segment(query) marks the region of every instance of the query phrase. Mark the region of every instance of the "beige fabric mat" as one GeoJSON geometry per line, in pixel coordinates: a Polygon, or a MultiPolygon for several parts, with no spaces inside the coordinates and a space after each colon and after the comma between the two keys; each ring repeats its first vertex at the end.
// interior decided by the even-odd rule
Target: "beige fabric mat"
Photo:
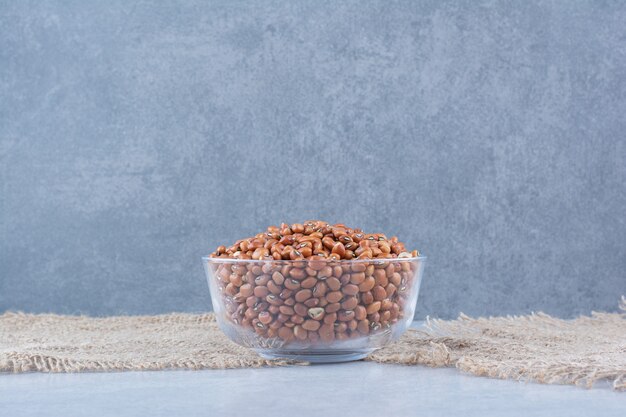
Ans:
{"type": "MultiPolygon", "coordinates": [[[[539,313],[527,316],[482,318],[475,319],[462,315],[454,321],[429,320],[423,329],[408,331],[399,342],[376,352],[366,359],[377,362],[438,367],[455,367],[470,374],[499,378],[563,384],[575,384],[590,387],[597,380],[608,380],[616,390],[626,390],[626,313],[594,313],[590,316],[565,321],[539,313]]],[[[129,316],[94,318],[81,316],[37,315],[18,313],[0,314],[0,372],[67,372],[178,369],[215,369],[288,365],[290,361],[273,361],[262,359],[253,352],[232,343],[220,332],[212,314],[172,314],[156,316],[129,316]]],[[[626,302],[623,298],[621,308],[626,310],[626,302]]]]}

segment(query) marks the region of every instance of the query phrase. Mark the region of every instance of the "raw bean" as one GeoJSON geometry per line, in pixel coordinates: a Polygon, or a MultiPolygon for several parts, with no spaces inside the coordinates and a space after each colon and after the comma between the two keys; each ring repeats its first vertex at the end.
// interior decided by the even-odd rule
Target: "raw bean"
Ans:
{"type": "Polygon", "coordinates": [[[341,306],[340,303],[330,303],[332,304],[328,304],[325,308],[326,313],[334,313],[340,310],[341,306]]]}
{"type": "Polygon", "coordinates": [[[365,280],[366,276],[364,272],[356,272],[358,273],[353,273],[350,278],[350,282],[357,285],[361,284],[361,283],[365,280]]]}
{"type": "Polygon", "coordinates": [[[296,290],[300,288],[300,282],[292,278],[285,281],[284,286],[288,289],[292,290],[296,290]]]}
{"type": "Polygon", "coordinates": [[[357,329],[358,323],[356,320],[353,319],[348,322],[348,329],[351,331],[355,331],[357,329]]]}
{"type": "Polygon", "coordinates": [[[337,322],[333,324],[336,334],[337,334],[346,332],[348,328],[347,324],[344,322],[337,322]]]}
{"type": "MultiPolygon", "coordinates": [[[[278,314],[279,312],[279,306],[275,305],[271,305],[266,309],[272,314],[278,314]]],[[[262,310],[256,309],[254,310],[256,311],[260,311],[262,310]]]]}
{"type": "Polygon", "coordinates": [[[262,286],[258,286],[254,288],[254,296],[257,297],[262,298],[268,295],[269,291],[267,287],[262,286]]]}
{"type": "Polygon", "coordinates": [[[316,331],[321,327],[320,322],[315,320],[309,319],[310,320],[305,320],[303,324],[301,325],[305,330],[310,331],[316,331]]]}
{"type": "Polygon", "coordinates": [[[386,298],[387,295],[384,288],[382,286],[378,285],[373,288],[372,291],[373,296],[375,301],[381,301],[386,298]]]}
{"type": "Polygon", "coordinates": [[[333,340],[334,340],[335,336],[334,328],[333,324],[325,324],[320,327],[319,331],[320,339],[325,342],[329,342],[333,340]]]}
{"type": "Polygon", "coordinates": [[[327,284],[323,282],[317,282],[317,283],[313,289],[313,295],[317,297],[322,297],[326,294],[327,290],[327,284]]]}
{"type": "Polygon", "coordinates": [[[278,286],[283,285],[283,284],[285,280],[284,275],[277,271],[272,274],[272,279],[278,286]]]}
{"type": "Polygon", "coordinates": [[[295,304],[293,308],[296,314],[303,317],[307,315],[308,309],[304,304],[298,303],[296,304],[295,304]]]}
{"type": "Polygon", "coordinates": [[[312,291],[309,289],[303,289],[295,293],[295,300],[298,302],[303,302],[308,299],[312,296],[312,291]]]}
{"type": "Polygon", "coordinates": [[[300,283],[301,287],[306,289],[310,289],[314,287],[317,283],[317,279],[314,277],[308,277],[300,283]]]}
{"type": "Polygon", "coordinates": [[[359,332],[365,335],[369,334],[370,329],[369,324],[369,320],[368,320],[364,318],[364,319],[359,320],[357,328],[359,332]]]}
{"type": "Polygon", "coordinates": [[[294,292],[293,290],[285,289],[284,290],[283,289],[279,295],[279,297],[284,300],[285,300],[292,296],[294,292]]]}
{"type": "Polygon", "coordinates": [[[342,289],[343,294],[350,295],[354,295],[358,294],[359,290],[359,286],[353,284],[349,284],[345,286],[342,289]]]}
{"type": "Polygon", "coordinates": [[[288,327],[281,327],[278,331],[278,337],[285,341],[289,342],[290,341],[294,339],[294,333],[292,329],[288,327]]]}
{"type": "Polygon", "coordinates": [[[310,307],[314,307],[318,305],[319,303],[319,299],[317,298],[311,298],[305,301],[304,302],[305,306],[310,307]]]}
{"type": "Polygon", "coordinates": [[[330,324],[334,323],[337,319],[337,313],[326,313],[323,320],[325,324],[330,324]]]}
{"type": "Polygon", "coordinates": [[[381,306],[381,302],[377,301],[367,306],[366,309],[367,314],[371,314],[375,313],[379,311],[381,306]]]}
{"type": "Polygon", "coordinates": [[[365,319],[366,315],[367,315],[365,306],[359,305],[354,308],[355,318],[356,319],[361,321],[361,320],[365,319]]]}
{"type": "Polygon", "coordinates": [[[326,283],[328,287],[331,291],[338,291],[341,287],[341,283],[338,278],[334,277],[326,279],[326,283]]]}
{"type": "Polygon", "coordinates": [[[273,281],[269,281],[267,284],[267,288],[272,294],[277,295],[281,293],[282,289],[283,288],[279,286],[273,281]]]}
{"type": "Polygon", "coordinates": [[[401,283],[401,276],[399,273],[395,272],[389,277],[389,281],[397,287],[399,287],[401,283]]]}
{"type": "Polygon", "coordinates": [[[306,329],[305,329],[300,325],[296,325],[293,330],[294,332],[295,337],[300,340],[306,340],[308,335],[308,333],[306,329]]]}
{"type": "Polygon", "coordinates": [[[342,299],[343,295],[340,291],[335,291],[328,293],[326,296],[327,301],[330,303],[336,303],[340,301],[342,299]]]}
{"type": "Polygon", "coordinates": [[[293,308],[288,306],[283,305],[279,307],[279,309],[280,313],[291,316],[291,315],[295,314],[295,312],[293,308]]]}
{"type": "Polygon", "coordinates": [[[359,291],[362,292],[366,292],[372,290],[375,285],[375,279],[371,277],[367,277],[359,286],[359,291]]]}
{"type": "Polygon", "coordinates": [[[352,310],[358,305],[358,301],[357,297],[351,296],[352,297],[348,297],[344,298],[344,300],[341,304],[342,309],[347,310],[352,310]]]}
{"type": "Polygon", "coordinates": [[[388,284],[388,280],[386,272],[382,269],[376,269],[373,274],[374,277],[377,285],[384,287],[388,284]]]}
{"type": "Polygon", "coordinates": [[[239,294],[243,297],[249,297],[253,295],[253,287],[249,284],[243,284],[239,289],[239,294]]]}
{"type": "Polygon", "coordinates": [[[348,321],[354,319],[355,316],[354,311],[350,310],[340,310],[338,313],[338,320],[341,321],[348,321]]]}
{"type": "Polygon", "coordinates": [[[258,316],[259,321],[265,325],[270,324],[268,323],[272,322],[272,317],[269,312],[260,312],[258,316]]]}

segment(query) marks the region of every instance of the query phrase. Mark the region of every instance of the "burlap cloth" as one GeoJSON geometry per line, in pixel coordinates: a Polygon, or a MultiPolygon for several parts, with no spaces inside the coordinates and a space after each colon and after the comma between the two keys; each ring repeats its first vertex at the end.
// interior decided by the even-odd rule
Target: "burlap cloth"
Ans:
{"type": "MultiPolygon", "coordinates": [[[[470,374],[499,378],[563,384],[573,384],[591,387],[597,380],[609,380],[616,390],[626,390],[626,313],[597,313],[572,320],[561,320],[539,313],[526,316],[482,318],[474,319],[463,315],[453,321],[429,320],[422,329],[408,331],[397,343],[373,353],[366,360],[387,363],[441,367],[455,367],[470,374]]],[[[0,372],[60,372],[228,368],[288,365],[290,361],[273,361],[262,359],[253,352],[232,343],[220,332],[212,314],[172,314],[156,316],[128,316],[97,318],[81,316],[37,315],[18,313],[0,314],[0,372]]],[[[621,309],[626,311],[626,300],[622,299],[621,309]]]]}

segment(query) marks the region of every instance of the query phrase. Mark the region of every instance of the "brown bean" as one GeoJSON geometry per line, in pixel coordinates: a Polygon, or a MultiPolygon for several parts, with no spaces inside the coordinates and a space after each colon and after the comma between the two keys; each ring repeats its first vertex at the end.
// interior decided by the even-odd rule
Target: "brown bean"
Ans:
{"type": "Polygon", "coordinates": [[[335,333],[333,324],[325,324],[320,327],[318,332],[322,341],[327,342],[333,341],[335,337],[335,333]]]}
{"type": "Polygon", "coordinates": [[[275,295],[273,294],[268,294],[265,298],[265,299],[269,304],[273,305],[278,306],[283,304],[283,300],[282,300],[275,295]]]}
{"type": "Polygon", "coordinates": [[[347,310],[352,310],[358,305],[358,301],[357,297],[351,296],[349,297],[345,297],[342,303],[341,304],[342,309],[347,310]]]}
{"type": "Polygon", "coordinates": [[[332,276],[333,272],[332,268],[329,266],[325,266],[325,267],[318,271],[317,274],[318,279],[323,280],[328,278],[332,276]]]}
{"type": "Polygon", "coordinates": [[[359,286],[359,291],[362,292],[366,292],[372,290],[375,285],[375,279],[372,277],[367,277],[359,286]]]}
{"type": "Polygon", "coordinates": [[[303,323],[304,319],[303,316],[298,315],[294,315],[290,317],[290,321],[295,324],[299,324],[303,323]]]}
{"type": "Polygon", "coordinates": [[[305,301],[304,302],[305,306],[309,307],[314,307],[318,305],[320,301],[318,298],[311,298],[305,301]]]}
{"type": "Polygon", "coordinates": [[[303,289],[295,293],[295,300],[298,302],[303,302],[308,299],[312,296],[312,291],[309,289],[303,289]]]}
{"type": "Polygon", "coordinates": [[[376,269],[373,274],[374,277],[376,281],[376,284],[381,286],[384,287],[388,284],[388,280],[386,272],[382,269],[376,269]]]}
{"type": "Polygon", "coordinates": [[[294,339],[294,333],[292,329],[288,327],[282,327],[278,329],[278,337],[285,341],[289,342],[290,341],[294,339]]]}
{"type": "Polygon", "coordinates": [[[308,333],[306,329],[305,329],[300,325],[296,325],[295,327],[294,325],[293,331],[296,338],[300,340],[306,340],[308,335],[308,333]]]}
{"type": "Polygon", "coordinates": [[[308,319],[303,322],[302,327],[303,328],[308,331],[317,331],[320,327],[321,326],[319,321],[308,319]]]}
{"type": "Polygon", "coordinates": [[[337,313],[326,313],[323,319],[324,323],[330,324],[334,323],[337,319],[337,313]]]}
{"type": "Polygon", "coordinates": [[[354,308],[355,315],[355,319],[358,320],[362,320],[366,318],[367,312],[366,314],[366,309],[364,306],[360,305],[359,305],[354,308]]]}
{"type": "Polygon", "coordinates": [[[298,268],[294,268],[290,270],[289,275],[294,279],[299,281],[303,279],[307,276],[305,271],[303,270],[305,269],[298,268]]]}
{"type": "Polygon", "coordinates": [[[350,282],[357,285],[361,284],[364,280],[365,280],[366,276],[364,272],[359,272],[355,273],[352,273],[350,277],[350,282]]]}
{"type": "Polygon", "coordinates": [[[284,276],[279,272],[277,271],[272,274],[272,280],[278,285],[283,285],[283,284],[285,280],[284,276]]]}
{"type": "Polygon", "coordinates": [[[365,319],[360,319],[358,323],[358,324],[357,328],[359,332],[365,335],[369,334],[370,327],[369,326],[369,320],[365,319]]]}
{"type": "Polygon", "coordinates": [[[305,305],[301,303],[296,303],[293,308],[296,314],[303,317],[307,315],[308,309],[305,305]]]}
{"type": "Polygon", "coordinates": [[[260,322],[266,325],[272,322],[272,317],[270,313],[268,312],[261,312],[260,314],[259,312],[258,318],[260,322]]]}
{"type": "Polygon", "coordinates": [[[270,281],[267,283],[267,287],[270,292],[275,295],[279,295],[281,293],[282,289],[282,287],[278,286],[274,281],[270,281]]]}
{"type": "Polygon", "coordinates": [[[253,287],[249,284],[243,284],[239,289],[239,294],[243,297],[250,297],[252,294],[253,296],[253,287]]]}
{"type": "MultiPolygon", "coordinates": [[[[266,309],[272,314],[278,314],[279,312],[279,306],[275,305],[271,305],[266,309]]],[[[261,311],[256,309],[255,309],[255,311],[261,311]]]]}
{"type": "Polygon", "coordinates": [[[394,304],[388,299],[385,299],[381,301],[381,310],[390,310],[394,304]]]}
{"type": "Polygon", "coordinates": [[[345,257],[346,251],[344,244],[340,242],[336,242],[333,246],[332,250],[330,251],[333,253],[335,253],[341,258],[345,257]]]}
{"type": "Polygon", "coordinates": [[[337,322],[333,324],[336,335],[339,334],[344,333],[347,331],[348,327],[346,323],[344,322],[337,322]]]}
{"type": "Polygon", "coordinates": [[[309,289],[314,287],[317,283],[317,279],[314,277],[308,277],[300,283],[300,285],[302,288],[309,289]]]}
{"type": "Polygon", "coordinates": [[[397,287],[399,287],[401,283],[401,276],[399,273],[395,272],[389,277],[389,281],[397,287]]]}
{"type": "Polygon", "coordinates": [[[322,297],[326,294],[327,290],[327,286],[326,283],[322,282],[317,282],[317,283],[313,289],[313,295],[317,297],[322,297]]]}
{"type": "Polygon", "coordinates": [[[352,284],[348,284],[342,288],[342,293],[348,295],[354,295],[358,294],[359,290],[359,287],[356,285],[352,284]]]}
{"type": "Polygon", "coordinates": [[[354,331],[357,329],[358,323],[356,320],[353,319],[347,322],[348,328],[350,331],[354,331]]]}
{"type": "Polygon", "coordinates": [[[329,303],[336,303],[340,301],[342,299],[343,295],[340,291],[334,291],[327,294],[326,293],[326,298],[329,303]]]}
{"type": "Polygon", "coordinates": [[[294,279],[289,279],[284,282],[284,286],[288,289],[292,290],[296,290],[300,288],[300,282],[294,279]]]}
{"type": "Polygon", "coordinates": [[[376,301],[366,307],[366,310],[367,314],[371,314],[375,313],[379,311],[381,306],[381,302],[380,301],[376,301]]]}
{"type": "Polygon", "coordinates": [[[326,283],[328,287],[331,291],[338,291],[341,287],[341,283],[339,279],[335,277],[331,277],[333,278],[328,278],[326,281],[326,283]]]}
{"type": "Polygon", "coordinates": [[[338,303],[332,303],[327,305],[325,308],[326,313],[334,313],[340,310],[341,306],[340,303],[336,302],[338,303]]]}
{"type": "Polygon", "coordinates": [[[279,307],[279,309],[280,313],[291,316],[291,315],[295,314],[295,312],[293,308],[288,306],[283,305],[279,307]]]}
{"type": "Polygon", "coordinates": [[[254,288],[254,292],[253,292],[255,297],[263,298],[269,294],[269,291],[267,287],[263,286],[258,286],[254,288]]]}
{"type": "Polygon", "coordinates": [[[309,267],[314,270],[318,271],[327,266],[327,262],[323,257],[319,256],[315,255],[317,256],[311,256],[309,259],[309,267]]]}
{"type": "Polygon", "coordinates": [[[355,316],[354,311],[350,310],[340,310],[338,313],[338,320],[341,321],[348,321],[354,319],[355,316]]]}
{"type": "Polygon", "coordinates": [[[361,302],[366,305],[368,305],[375,301],[372,293],[370,292],[363,292],[365,293],[361,293],[361,302]]]}
{"type": "Polygon", "coordinates": [[[385,290],[382,286],[378,285],[372,289],[372,293],[375,301],[381,301],[387,297],[386,291],[385,290]]]}

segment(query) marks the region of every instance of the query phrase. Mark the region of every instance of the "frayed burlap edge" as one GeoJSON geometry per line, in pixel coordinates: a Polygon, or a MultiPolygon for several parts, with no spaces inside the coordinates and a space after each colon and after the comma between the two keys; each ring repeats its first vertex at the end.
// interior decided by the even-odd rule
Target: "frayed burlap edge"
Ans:
{"type": "Polygon", "coordinates": [[[152,316],[122,316],[99,318],[80,316],[65,316],[50,314],[31,314],[8,312],[0,316],[0,372],[69,372],[128,371],[178,369],[198,370],[205,369],[252,368],[301,364],[293,361],[263,359],[252,351],[232,343],[219,330],[213,314],[186,314],[180,313],[152,316]]]}
{"type": "MultiPolygon", "coordinates": [[[[408,331],[399,341],[372,354],[366,359],[374,362],[437,367],[454,367],[473,375],[556,384],[572,384],[590,387],[597,381],[609,380],[615,390],[626,390],[626,315],[622,313],[597,313],[572,320],[557,319],[541,313],[524,316],[490,317],[473,319],[462,314],[456,321],[428,320],[422,329],[408,331]]],[[[0,372],[65,372],[185,369],[219,369],[293,365],[302,363],[284,360],[266,360],[247,349],[230,342],[219,330],[213,314],[173,314],[153,316],[124,316],[101,318],[39,314],[9,313],[0,314],[0,372]]],[[[626,311],[626,299],[622,298],[621,308],[626,311]]]]}
{"type": "MultiPolygon", "coordinates": [[[[455,367],[470,374],[495,378],[538,382],[548,384],[571,384],[588,387],[601,380],[609,381],[615,390],[626,390],[626,313],[597,313],[571,320],[557,319],[542,313],[520,316],[495,317],[474,319],[461,314],[456,321],[428,320],[423,330],[410,330],[396,343],[372,354],[368,359],[376,362],[437,367],[455,367]]],[[[626,300],[623,296],[619,309],[626,310],[626,300]]]]}

